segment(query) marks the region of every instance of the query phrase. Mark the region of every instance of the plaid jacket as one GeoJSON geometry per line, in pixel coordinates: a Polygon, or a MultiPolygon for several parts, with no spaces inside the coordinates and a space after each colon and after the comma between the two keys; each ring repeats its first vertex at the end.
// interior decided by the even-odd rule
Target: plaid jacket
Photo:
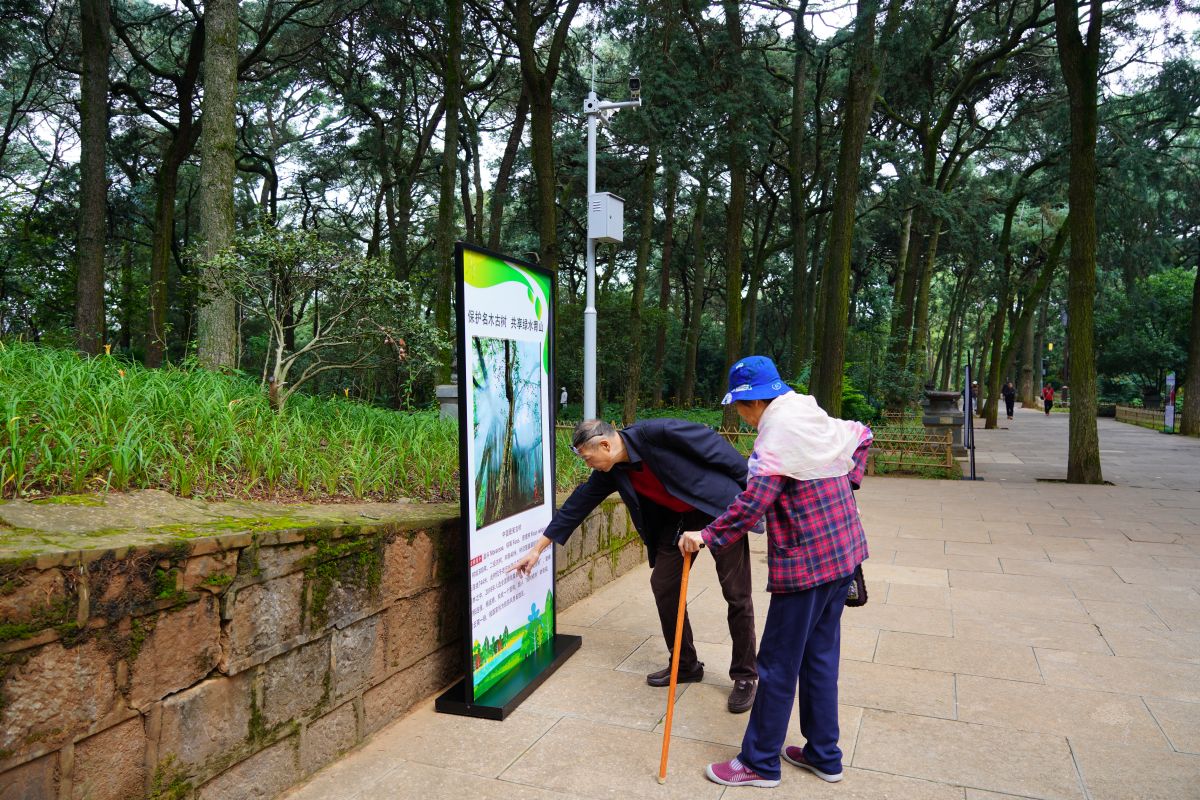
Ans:
{"type": "Polygon", "coordinates": [[[703,540],[710,548],[719,549],[739,540],[766,513],[768,535],[768,593],[797,592],[848,576],[868,557],[867,544],[853,492],[860,484],[866,467],[867,453],[872,440],[872,433],[866,429],[854,454],[854,469],[846,476],[803,481],[777,475],[750,477],[747,489],[740,494],[723,514],[702,531],[703,540]]]}

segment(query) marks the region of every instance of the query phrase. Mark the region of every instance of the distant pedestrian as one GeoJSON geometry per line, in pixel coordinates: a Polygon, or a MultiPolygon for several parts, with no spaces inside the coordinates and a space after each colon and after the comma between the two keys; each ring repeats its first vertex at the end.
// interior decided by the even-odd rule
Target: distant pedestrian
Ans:
{"type": "Polygon", "coordinates": [[[1005,403],[1008,420],[1012,420],[1014,415],[1015,398],[1016,390],[1010,378],[1004,385],[1001,391],[1005,403]]]}
{"type": "Polygon", "coordinates": [[[1044,404],[1045,413],[1048,417],[1054,404],[1054,390],[1051,384],[1048,383],[1044,385],[1041,393],[1044,404]]]}
{"type": "Polygon", "coordinates": [[[979,385],[977,381],[973,381],[971,385],[971,413],[976,416],[978,416],[979,410],[979,385]]]}
{"type": "Polygon", "coordinates": [[[565,386],[561,388],[560,401],[560,407],[564,412],[568,401],[568,393],[565,386]]]}

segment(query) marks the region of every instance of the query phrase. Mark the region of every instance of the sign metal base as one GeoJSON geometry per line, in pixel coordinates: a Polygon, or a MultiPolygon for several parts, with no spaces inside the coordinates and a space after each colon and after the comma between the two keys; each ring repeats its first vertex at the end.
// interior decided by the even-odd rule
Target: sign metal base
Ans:
{"type": "Polygon", "coordinates": [[[545,643],[508,676],[478,699],[472,701],[468,699],[470,691],[469,676],[461,680],[435,700],[436,712],[496,720],[503,720],[547,678],[552,674],[581,646],[582,637],[577,635],[557,634],[553,641],[545,643]]]}

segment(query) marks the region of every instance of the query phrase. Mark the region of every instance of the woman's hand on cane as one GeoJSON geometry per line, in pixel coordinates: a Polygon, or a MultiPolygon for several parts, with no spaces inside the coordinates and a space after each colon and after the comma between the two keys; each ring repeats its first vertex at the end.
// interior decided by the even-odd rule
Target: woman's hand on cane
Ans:
{"type": "Polygon", "coordinates": [[[681,533],[678,543],[680,551],[684,555],[697,552],[704,546],[704,541],[700,531],[686,531],[681,533]]]}

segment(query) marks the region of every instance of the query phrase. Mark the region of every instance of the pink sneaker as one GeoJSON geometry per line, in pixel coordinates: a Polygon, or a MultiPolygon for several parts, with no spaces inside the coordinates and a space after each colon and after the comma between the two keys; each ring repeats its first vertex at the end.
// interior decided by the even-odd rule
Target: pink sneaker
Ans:
{"type": "Polygon", "coordinates": [[[843,777],[843,772],[831,773],[824,772],[809,764],[805,759],[803,753],[803,748],[795,746],[787,746],[781,755],[788,762],[811,772],[824,781],[832,783],[841,781],[843,777]]]}
{"type": "Polygon", "coordinates": [[[777,787],[780,783],[780,779],[770,779],[764,778],[735,758],[729,761],[720,763],[709,764],[706,768],[706,776],[713,782],[727,786],[750,786],[766,788],[777,787]]]}

